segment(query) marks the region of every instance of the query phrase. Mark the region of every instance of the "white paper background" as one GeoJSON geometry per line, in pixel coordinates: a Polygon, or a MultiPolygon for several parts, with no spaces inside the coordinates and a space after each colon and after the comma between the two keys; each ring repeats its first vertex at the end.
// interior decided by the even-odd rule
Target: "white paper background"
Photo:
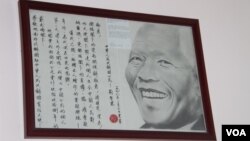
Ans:
{"type": "MultiPolygon", "coordinates": [[[[134,99],[127,84],[125,77],[125,68],[127,64],[131,46],[130,24],[128,21],[111,19],[97,18],[85,16],[73,15],[57,13],[46,12],[42,11],[30,10],[30,19],[34,15],[43,16],[44,18],[45,27],[49,29],[54,29],[55,26],[54,21],[55,16],[59,19],[65,18],[67,30],[74,29],[76,19],[77,20],[89,22],[90,21],[99,22],[101,25],[101,31],[102,37],[98,40],[96,40],[96,51],[98,64],[99,84],[100,107],[102,116],[102,129],[138,129],[143,123],[138,110],[134,99]],[[106,67],[105,52],[104,48],[107,43],[109,46],[109,55],[111,62],[111,66],[113,85],[119,86],[120,90],[120,103],[122,119],[122,124],[117,124],[110,122],[109,117],[112,113],[113,114],[117,107],[113,108],[106,105],[109,105],[108,85],[107,81],[106,67]]],[[[41,48],[42,42],[38,42],[40,49],[40,59],[41,63],[39,64],[42,69],[40,73],[41,77],[41,81],[40,85],[42,90],[42,119],[43,121],[41,127],[44,128],[53,128],[53,124],[54,122],[52,113],[50,109],[51,109],[50,81],[49,54],[48,48],[46,47],[41,48]]],[[[65,84],[63,86],[64,95],[64,99],[66,114],[66,125],[59,125],[59,128],[78,128],[78,127],[74,119],[74,103],[72,94],[73,92],[72,86],[67,86],[69,85],[65,84]]],[[[98,128],[100,127],[90,126],[88,128],[98,128]]],[[[69,53],[69,58],[73,57],[69,53]]],[[[48,43],[44,46],[48,46],[48,43]]]]}

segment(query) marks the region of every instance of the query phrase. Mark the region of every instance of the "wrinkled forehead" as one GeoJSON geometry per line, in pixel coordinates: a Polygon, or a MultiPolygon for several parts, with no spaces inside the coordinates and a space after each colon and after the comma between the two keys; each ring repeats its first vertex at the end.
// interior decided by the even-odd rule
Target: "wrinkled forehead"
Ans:
{"type": "Polygon", "coordinates": [[[135,47],[133,48],[138,50],[153,51],[158,51],[162,52],[177,51],[179,48],[179,34],[177,28],[175,28],[171,26],[156,25],[150,24],[147,24],[142,27],[142,29],[141,27],[137,33],[133,46],[135,47]]]}
{"type": "Polygon", "coordinates": [[[170,25],[152,24],[146,24],[140,28],[137,33],[135,40],[134,40],[132,52],[133,52],[154,57],[161,57],[163,56],[173,62],[175,62],[178,64],[187,63],[182,51],[182,49],[180,46],[180,36],[178,28],[175,26],[170,25]]]}
{"type": "Polygon", "coordinates": [[[161,36],[163,37],[159,39],[161,39],[165,38],[170,39],[178,38],[179,36],[179,32],[177,26],[171,25],[155,24],[151,23],[147,23],[145,24],[138,30],[137,35],[137,39],[138,37],[141,38],[145,38],[157,36],[161,36]]]}

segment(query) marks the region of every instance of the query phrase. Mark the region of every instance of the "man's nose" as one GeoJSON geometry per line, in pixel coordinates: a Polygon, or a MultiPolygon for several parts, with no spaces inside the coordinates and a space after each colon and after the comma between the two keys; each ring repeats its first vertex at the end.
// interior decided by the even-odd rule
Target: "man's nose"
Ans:
{"type": "Polygon", "coordinates": [[[144,65],[143,66],[138,73],[138,77],[140,81],[147,82],[159,81],[158,80],[158,75],[156,66],[150,61],[145,61],[144,65]]]}

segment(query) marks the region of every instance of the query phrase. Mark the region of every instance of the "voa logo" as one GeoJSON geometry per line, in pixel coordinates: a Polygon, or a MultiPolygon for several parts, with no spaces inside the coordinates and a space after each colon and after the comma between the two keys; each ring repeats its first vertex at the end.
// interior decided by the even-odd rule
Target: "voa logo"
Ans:
{"type": "Polygon", "coordinates": [[[232,136],[246,136],[246,133],[244,129],[238,130],[240,129],[226,129],[226,131],[228,136],[234,135],[232,136]]]}

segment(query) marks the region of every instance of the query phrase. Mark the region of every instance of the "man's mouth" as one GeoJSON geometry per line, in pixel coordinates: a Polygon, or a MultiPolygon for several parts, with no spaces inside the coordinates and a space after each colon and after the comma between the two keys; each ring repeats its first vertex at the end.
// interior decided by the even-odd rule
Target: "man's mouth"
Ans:
{"type": "Polygon", "coordinates": [[[150,89],[140,88],[139,89],[141,93],[143,98],[158,99],[162,99],[167,97],[169,95],[165,93],[154,89],[150,89]]]}

